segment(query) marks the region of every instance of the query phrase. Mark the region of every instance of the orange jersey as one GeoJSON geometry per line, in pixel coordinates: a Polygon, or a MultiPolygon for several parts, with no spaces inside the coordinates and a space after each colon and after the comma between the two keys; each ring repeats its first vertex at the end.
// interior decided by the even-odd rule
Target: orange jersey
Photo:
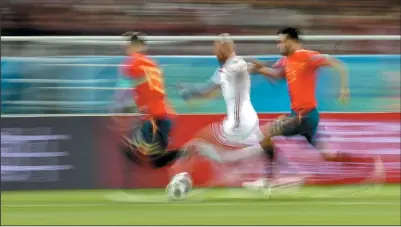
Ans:
{"type": "Polygon", "coordinates": [[[274,67],[283,67],[288,86],[291,103],[291,109],[298,113],[307,112],[317,107],[316,94],[315,95],[316,87],[316,72],[319,67],[327,65],[326,58],[321,55],[315,51],[301,49],[296,51],[292,54],[279,60],[274,67]]]}
{"type": "Polygon", "coordinates": [[[134,97],[136,103],[139,108],[143,110],[150,115],[150,117],[158,118],[162,118],[174,113],[174,111],[168,103],[166,95],[162,71],[158,68],[157,64],[150,59],[146,56],[139,53],[137,53],[129,57],[126,64],[125,73],[129,78],[133,79],[135,84],[134,97]]]}

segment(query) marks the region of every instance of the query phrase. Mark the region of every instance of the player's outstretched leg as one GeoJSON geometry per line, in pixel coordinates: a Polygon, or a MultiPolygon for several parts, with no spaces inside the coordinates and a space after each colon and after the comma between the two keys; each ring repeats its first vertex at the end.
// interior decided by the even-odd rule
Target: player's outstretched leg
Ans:
{"type": "MultiPolygon", "coordinates": [[[[306,114],[302,117],[298,126],[295,132],[305,137],[308,142],[319,151],[325,161],[337,162],[350,163],[373,163],[375,168],[381,169],[377,166],[382,161],[378,161],[378,158],[372,155],[360,154],[354,154],[341,151],[335,150],[330,149],[330,145],[326,140],[322,139],[318,139],[316,135],[318,130],[319,120],[319,112],[315,109],[306,114]]],[[[285,128],[283,132],[284,135],[291,135],[291,131],[285,128]]]]}
{"type": "Polygon", "coordinates": [[[263,152],[257,151],[252,154],[235,150],[235,146],[239,145],[239,143],[232,143],[220,129],[220,123],[214,123],[205,127],[197,133],[195,135],[191,141],[184,145],[184,150],[187,150],[187,156],[184,158],[176,162],[171,168],[173,173],[188,172],[196,185],[201,185],[204,187],[211,187],[224,184],[232,181],[238,175],[234,174],[231,175],[227,173],[232,169],[227,169],[220,164],[241,161],[249,157],[253,157],[257,154],[261,154],[263,152]],[[231,178],[229,179],[223,176],[228,174],[231,178]]]}
{"type": "MultiPolygon", "coordinates": [[[[217,141],[215,137],[210,137],[210,135],[215,135],[216,132],[212,132],[203,130],[203,134],[195,136],[198,138],[191,141],[191,142],[196,151],[196,155],[197,154],[210,160],[217,165],[224,163],[233,163],[242,161],[251,158],[261,156],[263,159],[263,155],[268,161],[267,168],[266,170],[268,178],[272,178],[274,174],[275,163],[277,160],[278,155],[275,154],[275,149],[273,145],[272,138],[274,132],[265,133],[264,138],[259,143],[255,141],[253,145],[246,146],[242,148],[228,148],[233,146],[228,144],[225,146],[221,146],[218,139],[217,141]]],[[[258,188],[265,188],[267,180],[267,178],[262,180],[258,181],[258,188]]]]}
{"type": "Polygon", "coordinates": [[[244,182],[242,186],[245,188],[252,190],[270,190],[271,184],[275,176],[276,168],[275,161],[277,156],[276,153],[272,138],[277,135],[281,134],[278,127],[277,122],[267,126],[265,131],[265,135],[260,144],[244,149],[243,151],[249,154],[254,153],[260,152],[265,155],[267,161],[265,173],[266,177],[260,179],[252,182],[244,182]]]}
{"type": "Polygon", "coordinates": [[[148,120],[143,123],[140,128],[137,128],[130,132],[128,136],[124,136],[122,150],[125,157],[129,160],[137,164],[142,164],[146,163],[155,168],[161,168],[167,166],[184,155],[184,151],[179,149],[173,150],[167,150],[168,145],[169,143],[168,138],[171,128],[171,122],[167,117],[166,119],[148,120]]]}
{"type": "MultiPolygon", "coordinates": [[[[265,133],[265,137],[262,142],[261,145],[270,161],[276,154],[275,150],[272,144],[271,138],[279,135],[286,136],[301,135],[305,137],[307,141],[317,149],[325,161],[329,161],[349,163],[361,162],[364,163],[372,163],[373,169],[373,174],[372,179],[378,179],[382,178],[384,173],[381,159],[378,157],[366,155],[364,156],[360,154],[356,155],[339,151],[331,151],[329,148],[328,143],[322,140],[318,141],[315,139],[319,121],[319,114],[316,109],[314,109],[300,117],[293,113],[288,117],[281,117],[266,127],[265,133]]],[[[244,187],[251,188],[258,188],[266,186],[267,179],[262,179],[257,181],[244,183],[244,187]]],[[[274,172],[271,166],[267,173],[270,174],[274,172]]]]}

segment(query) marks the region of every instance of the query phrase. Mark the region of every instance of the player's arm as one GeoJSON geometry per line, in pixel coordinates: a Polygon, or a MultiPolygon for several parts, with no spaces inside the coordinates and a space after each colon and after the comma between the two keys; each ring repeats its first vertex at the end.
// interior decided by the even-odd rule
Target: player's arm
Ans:
{"type": "MultiPolygon", "coordinates": [[[[133,101],[133,86],[132,79],[128,77],[127,76],[127,71],[129,71],[129,64],[124,64],[119,67],[119,70],[123,77],[119,78],[117,86],[117,89],[116,89],[109,107],[109,111],[112,113],[124,113],[137,112],[137,107],[135,103],[133,101]]],[[[130,63],[132,62],[127,62],[130,63]]]]}
{"type": "Polygon", "coordinates": [[[113,97],[113,101],[111,103],[109,110],[112,113],[131,113],[138,112],[137,105],[133,102],[132,95],[132,89],[130,88],[119,88],[115,93],[113,97]]]}
{"type": "Polygon", "coordinates": [[[200,84],[180,84],[178,85],[179,93],[184,100],[196,99],[205,98],[214,98],[219,92],[221,87],[220,86],[220,77],[217,71],[216,72],[211,79],[205,82],[200,84]]]}
{"type": "Polygon", "coordinates": [[[344,63],[337,59],[329,55],[317,54],[319,55],[314,55],[311,57],[311,61],[313,65],[317,68],[322,67],[330,67],[335,71],[337,72],[340,77],[341,89],[340,94],[341,92],[341,96],[340,99],[346,99],[349,95],[349,79],[348,72],[347,68],[344,63]]]}
{"type": "Polygon", "coordinates": [[[283,61],[284,60],[280,59],[270,67],[268,67],[262,64],[261,62],[257,61],[253,61],[251,67],[251,72],[254,73],[262,74],[264,76],[268,78],[275,79],[285,79],[285,73],[283,61]]]}

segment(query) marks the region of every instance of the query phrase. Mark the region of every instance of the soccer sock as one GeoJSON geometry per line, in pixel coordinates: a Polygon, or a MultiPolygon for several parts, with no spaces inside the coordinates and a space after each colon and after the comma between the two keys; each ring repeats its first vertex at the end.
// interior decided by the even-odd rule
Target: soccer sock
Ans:
{"type": "Polygon", "coordinates": [[[294,167],[295,166],[290,165],[289,162],[280,148],[276,147],[275,149],[274,147],[274,152],[273,157],[274,155],[274,160],[276,167],[283,168],[287,170],[288,171],[292,171],[292,172],[296,171],[294,167]]]}
{"type": "Polygon", "coordinates": [[[179,150],[170,150],[161,155],[157,155],[151,156],[152,160],[150,161],[153,166],[153,167],[158,168],[164,167],[177,159],[181,157],[180,154],[183,151],[179,150]]]}
{"type": "Polygon", "coordinates": [[[275,153],[271,138],[266,138],[260,144],[264,151],[267,158],[267,163],[268,161],[266,168],[266,173],[268,178],[273,178],[274,176],[274,163],[275,153]]]}
{"type": "Polygon", "coordinates": [[[121,147],[121,151],[125,157],[126,158],[130,161],[136,164],[141,165],[141,163],[140,158],[139,158],[136,150],[135,149],[137,148],[132,148],[126,145],[122,145],[121,147]]]}
{"type": "Polygon", "coordinates": [[[267,159],[266,172],[267,178],[271,179],[272,178],[274,177],[274,148],[272,147],[265,147],[264,149],[267,159]]]}

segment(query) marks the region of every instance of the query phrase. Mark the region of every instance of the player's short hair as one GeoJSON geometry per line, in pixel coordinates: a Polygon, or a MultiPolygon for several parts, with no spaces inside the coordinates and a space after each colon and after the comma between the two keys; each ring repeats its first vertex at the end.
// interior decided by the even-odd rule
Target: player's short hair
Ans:
{"type": "Polygon", "coordinates": [[[235,45],[234,41],[229,33],[223,33],[219,35],[215,41],[217,43],[220,45],[223,45],[228,47],[231,48],[235,49],[235,45]]]}
{"type": "Polygon", "coordinates": [[[233,45],[234,43],[234,42],[230,34],[228,33],[223,33],[219,35],[216,41],[221,44],[226,44],[233,45]]]}
{"type": "Polygon", "coordinates": [[[288,38],[293,40],[298,41],[300,40],[300,36],[301,34],[299,30],[299,29],[292,27],[288,27],[281,29],[276,33],[279,34],[286,35],[288,38]]]}
{"type": "Polygon", "coordinates": [[[128,41],[132,44],[146,44],[145,41],[146,34],[145,34],[141,32],[127,32],[122,35],[124,39],[128,41]]]}

